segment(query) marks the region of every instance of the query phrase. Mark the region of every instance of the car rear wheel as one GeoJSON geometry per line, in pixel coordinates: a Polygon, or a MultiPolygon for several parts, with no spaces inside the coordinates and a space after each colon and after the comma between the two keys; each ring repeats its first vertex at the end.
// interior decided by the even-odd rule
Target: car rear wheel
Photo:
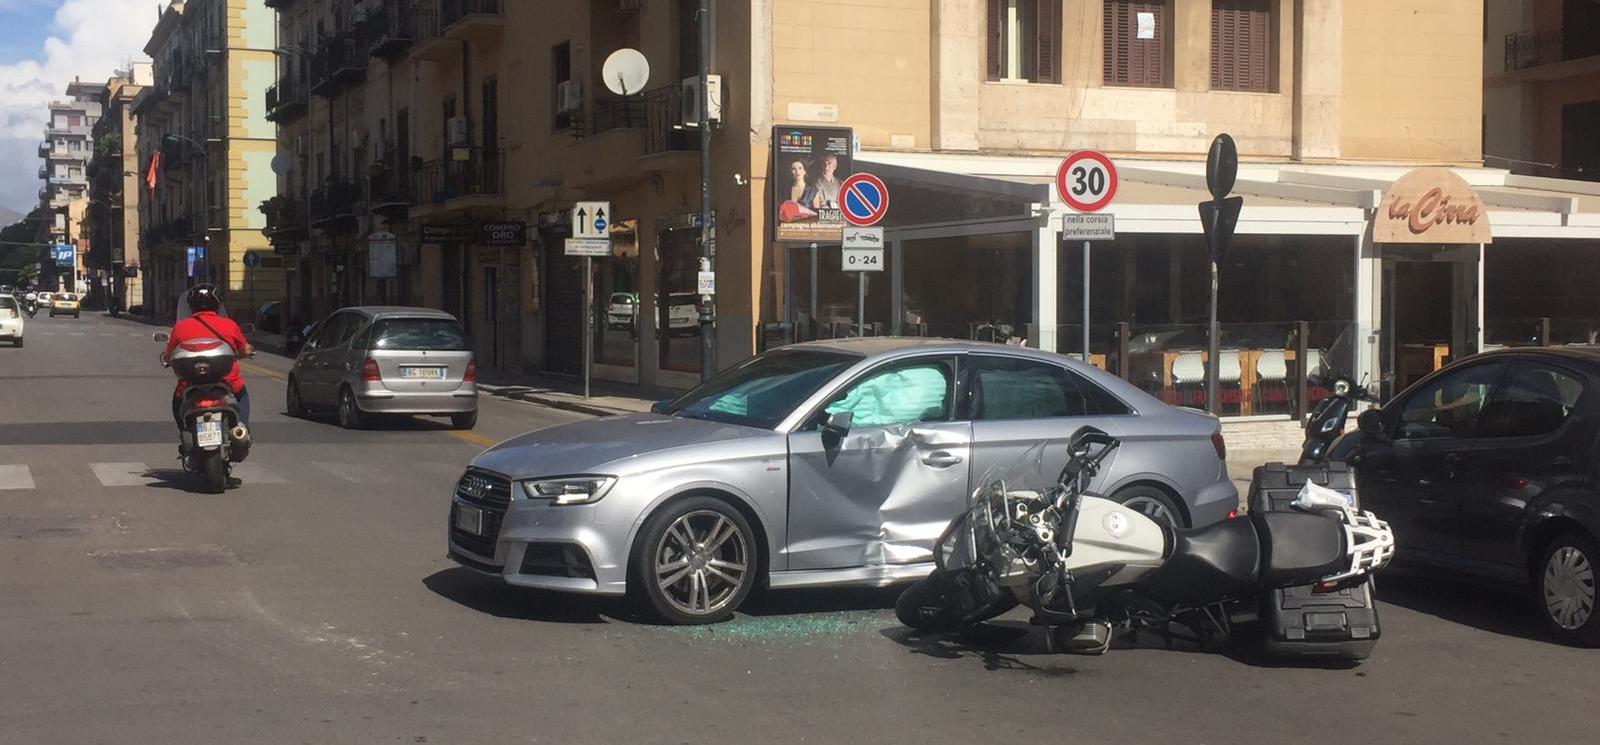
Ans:
{"type": "Polygon", "coordinates": [[[338,424],[345,429],[361,429],[365,423],[365,418],[356,402],[353,393],[349,388],[341,390],[337,414],[338,424]]]}
{"type": "Polygon", "coordinates": [[[289,416],[296,418],[303,418],[307,415],[307,411],[302,400],[298,381],[292,378],[288,382],[286,397],[286,409],[289,416]]]}
{"type": "Polygon", "coordinates": [[[1187,527],[1179,509],[1165,492],[1155,487],[1139,485],[1126,488],[1112,496],[1113,500],[1158,522],[1174,527],[1187,527]]]}
{"type": "Polygon", "coordinates": [[[1600,614],[1596,613],[1597,588],[1596,581],[1596,561],[1600,561],[1600,550],[1593,539],[1581,532],[1571,532],[1558,537],[1546,547],[1539,567],[1537,600],[1540,614],[1554,634],[1564,643],[1589,647],[1600,646],[1600,614]]]}
{"type": "Polygon", "coordinates": [[[673,503],[651,516],[645,525],[631,561],[630,591],[644,612],[666,623],[682,625],[705,624],[726,619],[743,603],[756,582],[758,556],[752,529],[743,515],[726,502],[710,497],[694,497],[673,503]]]}

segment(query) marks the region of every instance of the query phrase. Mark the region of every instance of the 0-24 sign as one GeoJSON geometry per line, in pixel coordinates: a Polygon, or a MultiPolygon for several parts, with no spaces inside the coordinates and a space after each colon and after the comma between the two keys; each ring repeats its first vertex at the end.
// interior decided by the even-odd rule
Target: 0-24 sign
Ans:
{"type": "Polygon", "coordinates": [[[1110,158],[1098,151],[1084,150],[1075,152],[1064,159],[1058,170],[1056,181],[1059,196],[1064,203],[1078,212],[1096,212],[1108,206],[1115,196],[1118,186],[1118,177],[1116,169],[1110,158]]]}

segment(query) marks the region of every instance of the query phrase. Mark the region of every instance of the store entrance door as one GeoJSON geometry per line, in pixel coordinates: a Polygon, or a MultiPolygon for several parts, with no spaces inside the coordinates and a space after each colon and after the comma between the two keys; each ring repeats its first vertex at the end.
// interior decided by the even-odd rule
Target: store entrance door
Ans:
{"type": "Polygon", "coordinates": [[[1385,398],[1400,391],[1438,368],[1479,351],[1478,246],[1384,246],[1380,364],[1386,376],[1385,398]]]}

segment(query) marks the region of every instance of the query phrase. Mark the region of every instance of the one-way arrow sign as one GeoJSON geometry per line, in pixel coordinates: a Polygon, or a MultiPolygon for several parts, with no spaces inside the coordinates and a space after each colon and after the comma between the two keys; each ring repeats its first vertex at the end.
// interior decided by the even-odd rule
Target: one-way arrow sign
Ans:
{"type": "Polygon", "coordinates": [[[577,238],[603,239],[609,237],[609,224],[608,215],[611,211],[609,202],[577,202],[573,210],[572,237],[577,238]]]}

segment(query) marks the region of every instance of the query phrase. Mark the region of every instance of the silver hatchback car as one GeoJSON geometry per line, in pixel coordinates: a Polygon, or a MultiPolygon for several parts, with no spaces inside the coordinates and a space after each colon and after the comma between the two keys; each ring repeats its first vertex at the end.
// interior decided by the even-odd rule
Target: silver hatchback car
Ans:
{"type": "Polygon", "coordinates": [[[469,341],[455,317],[440,310],[413,307],[374,306],[342,308],[314,328],[299,352],[288,379],[286,408],[292,416],[305,416],[315,409],[335,409],[340,426],[358,429],[374,414],[449,416],[455,428],[470,428],[476,425],[478,407],[475,362],[469,341]]]}
{"type": "Polygon", "coordinates": [[[1237,491],[1228,478],[1218,420],[1204,413],[1171,407],[1112,375],[1059,355],[1011,346],[945,340],[876,338],[797,344],[752,357],[652,412],[558,425],[504,441],[478,456],[455,487],[448,523],[448,554],[459,563],[516,585],[606,595],[632,594],[654,616],[671,623],[706,623],[728,616],[759,583],[776,588],[852,584],[883,586],[924,576],[932,567],[932,545],[988,469],[1005,466],[1042,441],[1056,469],[1066,462],[1066,439],[1083,424],[1099,427],[1124,441],[1095,484],[1097,490],[1158,518],[1195,526],[1223,519],[1237,507],[1237,491]]]}

